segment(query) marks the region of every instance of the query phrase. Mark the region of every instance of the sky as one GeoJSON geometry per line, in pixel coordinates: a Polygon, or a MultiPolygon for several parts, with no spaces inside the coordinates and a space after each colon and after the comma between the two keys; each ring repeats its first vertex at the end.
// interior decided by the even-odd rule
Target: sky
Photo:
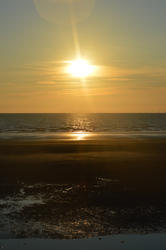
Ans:
{"type": "Polygon", "coordinates": [[[68,19],[66,4],[66,0],[1,0],[0,6],[0,113],[34,113],[93,112],[115,113],[132,112],[166,112],[166,51],[165,47],[166,41],[166,0],[70,0],[77,2],[77,7],[72,17],[68,19]],[[80,56],[96,67],[95,73],[84,79],[74,77],[65,71],[67,63],[77,57],[79,47],[80,56]]]}

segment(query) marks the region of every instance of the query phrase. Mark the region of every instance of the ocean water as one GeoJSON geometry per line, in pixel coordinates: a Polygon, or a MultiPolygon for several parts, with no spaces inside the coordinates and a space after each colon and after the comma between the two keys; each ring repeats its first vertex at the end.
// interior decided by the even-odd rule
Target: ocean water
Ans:
{"type": "Polygon", "coordinates": [[[78,140],[90,138],[94,138],[95,135],[102,138],[104,137],[106,138],[112,136],[135,136],[139,137],[143,136],[160,137],[166,137],[166,114],[0,114],[0,139],[20,138],[41,139],[78,139],[78,140]]]}

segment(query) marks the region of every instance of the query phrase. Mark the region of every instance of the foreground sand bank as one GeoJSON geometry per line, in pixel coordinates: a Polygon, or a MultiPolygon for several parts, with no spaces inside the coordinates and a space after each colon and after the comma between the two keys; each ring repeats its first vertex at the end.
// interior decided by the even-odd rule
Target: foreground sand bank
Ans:
{"type": "Polygon", "coordinates": [[[133,139],[121,138],[102,141],[87,141],[89,140],[81,141],[0,141],[0,169],[1,173],[0,178],[0,182],[14,182],[18,181],[33,182],[68,182],[86,182],[84,183],[93,182],[98,177],[102,177],[120,180],[121,182],[130,185],[139,186],[139,188],[161,190],[166,187],[166,139],[133,139]]]}

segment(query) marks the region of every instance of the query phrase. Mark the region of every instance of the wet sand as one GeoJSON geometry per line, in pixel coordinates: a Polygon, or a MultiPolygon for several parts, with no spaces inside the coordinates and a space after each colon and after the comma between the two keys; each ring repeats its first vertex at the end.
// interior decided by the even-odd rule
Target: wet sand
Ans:
{"type": "Polygon", "coordinates": [[[0,234],[2,239],[4,234],[9,238],[58,238],[65,239],[101,236],[124,233],[142,233],[165,232],[166,226],[166,201],[165,197],[166,185],[166,139],[134,138],[113,138],[109,140],[61,141],[0,141],[0,169],[1,173],[0,178],[0,207],[1,213],[0,220],[1,230],[0,234]]]}
{"type": "Polygon", "coordinates": [[[1,173],[0,178],[0,182],[14,182],[18,181],[37,182],[65,182],[80,183],[80,181],[85,183],[93,181],[98,177],[104,177],[119,180],[126,185],[134,188],[138,185],[142,189],[158,189],[162,191],[165,187],[166,179],[166,139],[132,139],[123,138],[119,139],[116,139],[101,141],[50,141],[0,141],[0,169],[1,173]]]}

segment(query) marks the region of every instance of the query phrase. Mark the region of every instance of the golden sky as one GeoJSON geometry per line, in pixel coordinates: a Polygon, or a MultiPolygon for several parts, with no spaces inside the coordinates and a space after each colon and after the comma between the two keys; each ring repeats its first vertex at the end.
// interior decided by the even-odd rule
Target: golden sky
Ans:
{"type": "MultiPolygon", "coordinates": [[[[0,46],[0,112],[82,112],[166,112],[166,54],[165,45],[166,39],[165,28],[166,14],[166,1],[142,0],[88,0],[8,0],[0,2],[0,30],[2,39],[0,46]],[[85,59],[94,70],[83,77],[69,72],[68,68],[76,58],[85,59]]],[[[78,64],[72,64],[78,69],[78,64]]]]}

